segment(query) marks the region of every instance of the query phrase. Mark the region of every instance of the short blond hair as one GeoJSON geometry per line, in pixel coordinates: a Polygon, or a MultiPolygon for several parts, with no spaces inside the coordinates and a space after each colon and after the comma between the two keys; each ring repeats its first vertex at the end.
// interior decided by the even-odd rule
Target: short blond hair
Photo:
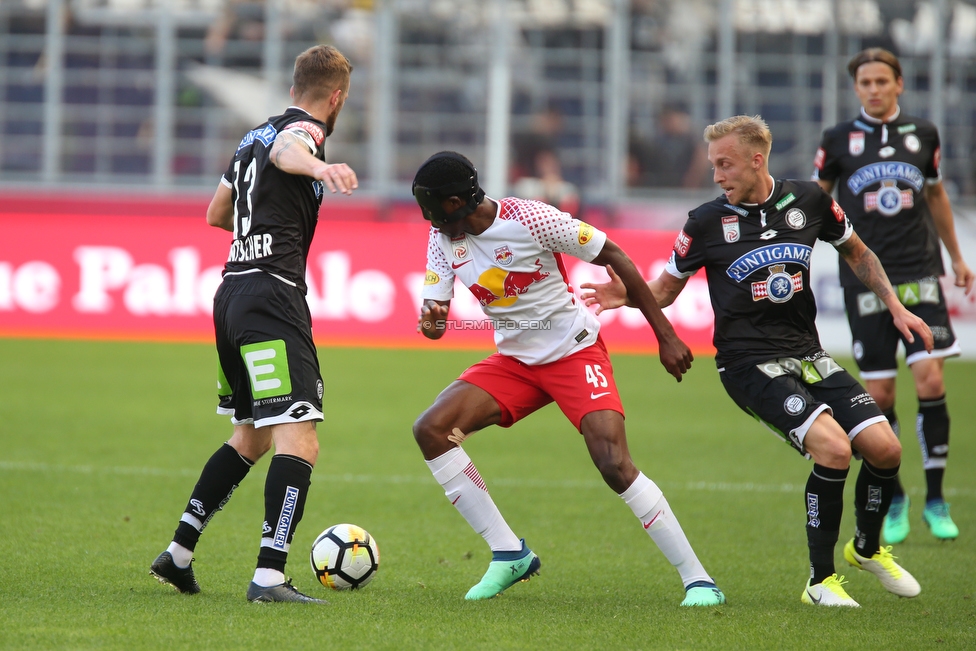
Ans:
{"type": "Polygon", "coordinates": [[[753,116],[739,115],[722,120],[706,127],[704,131],[704,141],[712,142],[734,133],[738,136],[740,142],[761,153],[768,159],[772,142],[772,135],[765,121],[759,115],[753,116]]]}
{"type": "Polygon", "coordinates": [[[327,98],[337,89],[348,90],[353,66],[339,50],[329,45],[316,45],[304,51],[296,59],[293,78],[295,100],[316,101],[327,98]]]}

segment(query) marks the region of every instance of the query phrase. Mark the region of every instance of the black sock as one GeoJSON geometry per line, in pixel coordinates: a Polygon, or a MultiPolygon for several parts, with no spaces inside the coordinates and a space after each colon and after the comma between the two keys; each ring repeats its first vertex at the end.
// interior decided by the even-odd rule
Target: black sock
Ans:
{"type": "Polygon", "coordinates": [[[917,430],[923,458],[923,465],[925,469],[927,488],[927,501],[943,499],[942,482],[947,459],[949,443],[949,417],[946,406],[945,395],[931,400],[919,400],[917,430]]]}
{"type": "Polygon", "coordinates": [[[930,468],[925,470],[927,489],[927,503],[931,501],[944,499],[942,491],[943,480],[945,468],[930,468]]]}
{"type": "Polygon", "coordinates": [[[880,548],[880,535],[884,517],[887,513],[893,496],[893,488],[897,480],[899,466],[888,469],[880,469],[863,460],[855,487],[855,517],[856,521],[855,540],[855,549],[860,556],[871,558],[880,548]]]}
{"type": "Polygon", "coordinates": [[[843,495],[845,482],[849,469],[838,470],[815,464],[808,480],[805,491],[808,522],[806,526],[811,570],[811,586],[820,583],[825,579],[835,573],[834,560],[834,550],[839,536],[843,507],[843,495]]]}
{"type": "MultiPolygon", "coordinates": [[[[896,436],[900,438],[900,426],[895,412],[894,405],[889,409],[883,411],[883,415],[887,418],[892,429],[896,436]]],[[[893,490],[893,498],[898,499],[904,499],[904,491],[899,478],[896,478],[893,490]]]]}
{"type": "Polygon", "coordinates": [[[260,551],[258,555],[257,567],[272,569],[284,572],[288,551],[297,526],[302,517],[311,477],[312,465],[297,456],[277,454],[271,460],[265,486],[265,519],[260,551]]]}
{"type": "Polygon", "coordinates": [[[192,551],[195,547],[203,530],[217,511],[221,510],[254,463],[241,455],[231,446],[225,443],[207,461],[195,486],[173,538],[174,542],[192,551]]]}

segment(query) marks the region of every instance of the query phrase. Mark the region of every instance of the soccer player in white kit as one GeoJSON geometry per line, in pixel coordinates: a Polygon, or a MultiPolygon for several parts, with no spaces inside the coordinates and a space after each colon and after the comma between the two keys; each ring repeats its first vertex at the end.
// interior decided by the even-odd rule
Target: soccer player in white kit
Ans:
{"type": "Polygon", "coordinates": [[[469,368],[438,396],[414,424],[413,432],[430,469],[454,507],[491,548],[493,558],[484,577],[465,594],[468,600],[488,599],[537,573],[541,563],[537,555],[514,533],[494,503],[481,476],[460,444],[467,436],[490,425],[508,426],[554,401],[583,436],[591,457],[608,485],[620,495],[680,575],[685,589],[684,606],[707,606],[725,603],[725,597],[698,559],[659,487],[636,468],[628,452],[622,407],[608,354],[599,333],[600,324],[569,287],[561,257],[564,253],[595,264],[614,266],[657,336],[662,364],[679,381],[693,360],[690,350],[676,335],[632,261],[604,233],[544,203],[511,198],[492,200],[479,186],[475,166],[456,152],[439,152],[426,161],[417,172],[412,189],[426,219],[431,222],[426,275],[418,331],[431,339],[440,339],[448,328],[447,318],[456,277],[475,295],[493,324],[498,352],[469,368]]]}

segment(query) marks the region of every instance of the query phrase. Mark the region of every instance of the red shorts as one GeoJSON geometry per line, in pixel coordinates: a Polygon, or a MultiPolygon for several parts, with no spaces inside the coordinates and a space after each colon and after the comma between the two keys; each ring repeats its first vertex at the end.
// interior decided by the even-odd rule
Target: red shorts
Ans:
{"type": "Polygon", "coordinates": [[[527,365],[514,358],[496,353],[467,369],[459,378],[488,392],[498,403],[502,413],[501,426],[506,428],[551,402],[555,402],[578,430],[584,415],[596,411],[611,410],[624,414],[612,371],[610,359],[601,337],[596,343],[555,362],[532,366],[527,365]]]}

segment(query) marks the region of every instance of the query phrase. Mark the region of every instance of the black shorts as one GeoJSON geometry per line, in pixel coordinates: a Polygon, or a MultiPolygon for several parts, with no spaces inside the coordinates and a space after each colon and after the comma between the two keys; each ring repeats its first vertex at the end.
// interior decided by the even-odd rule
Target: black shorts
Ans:
{"type": "Polygon", "coordinates": [[[225,276],[214,297],[214,321],[218,359],[218,414],[231,415],[234,425],[253,423],[255,427],[310,420],[323,421],[322,407],[323,387],[316,350],[312,337],[310,314],[305,297],[299,289],[263,272],[225,276]]]}
{"type": "Polygon", "coordinates": [[[809,428],[819,414],[825,411],[831,414],[852,440],[861,431],[872,424],[886,420],[875,401],[853,377],[824,352],[819,355],[803,358],[779,358],[761,364],[722,370],[720,374],[726,391],[737,405],[802,454],[806,455],[803,442],[809,428]]]}
{"type": "Polygon", "coordinates": [[[892,316],[882,301],[872,292],[849,288],[844,288],[846,309],[852,336],[852,353],[864,379],[894,378],[897,373],[896,353],[899,341],[904,345],[907,365],[911,365],[918,360],[931,357],[947,357],[959,355],[961,351],[951,326],[947,308],[939,279],[935,276],[908,283],[902,283],[895,286],[901,301],[910,311],[925,321],[932,331],[934,339],[934,349],[932,353],[926,353],[921,337],[916,336],[914,343],[908,343],[894,325],[892,316]]]}

